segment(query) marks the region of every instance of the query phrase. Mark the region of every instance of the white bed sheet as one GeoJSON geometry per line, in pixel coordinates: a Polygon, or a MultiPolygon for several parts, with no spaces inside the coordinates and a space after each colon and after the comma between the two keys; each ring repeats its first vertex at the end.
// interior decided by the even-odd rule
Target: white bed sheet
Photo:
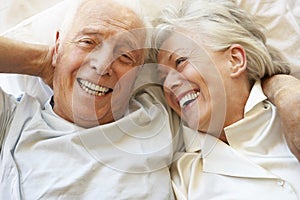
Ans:
{"type": "Polygon", "coordinates": [[[1,33],[16,25],[25,19],[30,17],[47,9],[53,6],[62,1],[63,0],[50,0],[52,1],[46,0],[0,0],[0,33],[1,33]]]}

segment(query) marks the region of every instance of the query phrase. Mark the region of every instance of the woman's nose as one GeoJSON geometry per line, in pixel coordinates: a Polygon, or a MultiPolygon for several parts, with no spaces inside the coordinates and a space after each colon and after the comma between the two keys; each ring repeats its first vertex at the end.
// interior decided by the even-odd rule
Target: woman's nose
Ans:
{"type": "Polygon", "coordinates": [[[166,76],[164,83],[164,87],[168,88],[169,90],[173,90],[182,85],[182,76],[179,72],[175,70],[171,70],[171,72],[170,70],[166,76]]]}

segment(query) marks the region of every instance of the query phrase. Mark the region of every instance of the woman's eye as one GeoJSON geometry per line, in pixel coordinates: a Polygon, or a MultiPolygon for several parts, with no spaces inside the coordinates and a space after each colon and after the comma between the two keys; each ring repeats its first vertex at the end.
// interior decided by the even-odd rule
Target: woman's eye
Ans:
{"type": "Polygon", "coordinates": [[[176,67],[178,67],[187,60],[187,57],[179,57],[175,62],[176,67]]]}

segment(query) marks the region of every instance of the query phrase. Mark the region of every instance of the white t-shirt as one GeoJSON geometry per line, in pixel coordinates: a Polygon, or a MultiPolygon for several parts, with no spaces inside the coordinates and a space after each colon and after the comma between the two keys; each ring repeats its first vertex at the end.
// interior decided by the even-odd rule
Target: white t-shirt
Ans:
{"type": "Polygon", "coordinates": [[[123,199],[173,199],[169,170],[169,165],[172,161],[174,147],[177,143],[177,134],[173,137],[167,109],[163,107],[158,98],[152,94],[157,92],[155,88],[150,88],[136,95],[132,102],[137,109],[123,118],[115,122],[88,129],[81,128],[63,119],[54,113],[49,102],[43,106],[35,99],[25,94],[19,103],[0,89],[0,110],[1,136],[5,135],[1,150],[0,173],[0,199],[10,200],[27,199],[123,199]]]}

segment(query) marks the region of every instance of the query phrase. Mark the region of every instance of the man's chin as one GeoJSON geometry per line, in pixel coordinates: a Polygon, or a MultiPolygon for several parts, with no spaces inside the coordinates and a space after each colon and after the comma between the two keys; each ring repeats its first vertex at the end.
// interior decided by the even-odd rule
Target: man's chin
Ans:
{"type": "Polygon", "coordinates": [[[74,120],[74,123],[78,126],[82,127],[83,128],[92,128],[97,126],[100,125],[99,121],[92,121],[80,120],[76,119],[78,120],[74,120]]]}
{"type": "Polygon", "coordinates": [[[85,128],[91,128],[101,125],[109,123],[113,121],[113,119],[107,120],[109,119],[105,120],[98,119],[95,117],[96,118],[85,117],[81,116],[80,118],[74,118],[74,123],[79,126],[85,128]]]}
{"type": "Polygon", "coordinates": [[[101,125],[107,124],[118,120],[123,117],[127,107],[121,106],[119,106],[112,109],[116,111],[114,112],[110,111],[106,111],[103,115],[103,109],[98,111],[99,113],[91,112],[87,113],[88,112],[83,113],[82,111],[84,110],[81,110],[81,112],[77,111],[77,113],[82,113],[77,115],[73,113],[73,120],[75,124],[81,127],[86,128],[90,128],[95,127],[101,125]]]}

